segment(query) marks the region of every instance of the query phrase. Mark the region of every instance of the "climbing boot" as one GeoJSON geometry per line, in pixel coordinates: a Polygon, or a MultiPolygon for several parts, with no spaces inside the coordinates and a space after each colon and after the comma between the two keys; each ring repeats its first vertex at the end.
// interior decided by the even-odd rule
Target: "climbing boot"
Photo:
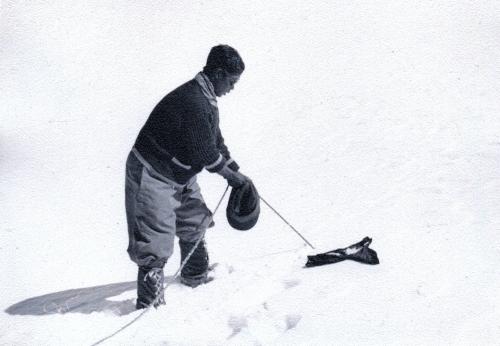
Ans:
{"type": "MultiPolygon", "coordinates": [[[[183,284],[193,288],[201,284],[206,283],[214,279],[208,276],[209,266],[209,259],[205,241],[203,239],[198,245],[187,262],[181,272],[180,281],[183,284]]],[[[182,264],[189,253],[190,253],[196,243],[197,242],[187,242],[180,239],[179,243],[181,251],[181,262],[182,264]]]]}
{"type": "Polygon", "coordinates": [[[136,308],[139,309],[147,308],[152,305],[156,308],[161,305],[165,304],[163,288],[164,280],[163,268],[155,268],[139,267],[137,283],[137,297],[136,308]]]}

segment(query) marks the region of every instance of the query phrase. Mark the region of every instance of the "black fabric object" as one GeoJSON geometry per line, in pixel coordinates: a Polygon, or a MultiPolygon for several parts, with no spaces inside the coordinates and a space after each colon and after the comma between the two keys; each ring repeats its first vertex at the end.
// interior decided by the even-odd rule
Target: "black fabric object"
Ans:
{"type": "Polygon", "coordinates": [[[248,180],[244,185],[232,189],[226,210],[226,216],[229,223],[234,229],[244,231],[248,230],[254,227],[258,220],[260,213],[260,199],[257,190],[252,181],[248,180]]]}
{"type": "Polygon", "coordinates": [[[341,262],[345,260],[351,260],[366,264],[374,265],[379,264],[379,260],[377,254],[374,250],[369,248],[372,241],[368,236],[359,242],[348,247],[334,250],[316,255],[308,256],[308,260],[305,267],[312,267],[341,262]]]}
{"type": "Polygon", "coordinates": [[[136,309],[148,308],[152,303],[156,309],[159,305],[163,305],[165,304],[163,288],[164,280],[163,268],[149,268],[141,266],[138,268],[137,291],[136,309]]]}

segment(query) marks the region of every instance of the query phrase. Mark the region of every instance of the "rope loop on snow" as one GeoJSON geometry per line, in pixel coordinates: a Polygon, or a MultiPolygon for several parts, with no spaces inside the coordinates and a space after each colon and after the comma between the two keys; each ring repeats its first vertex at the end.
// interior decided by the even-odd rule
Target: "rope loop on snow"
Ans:
{"type": "MultiPolygon", "coordinates": [[[[140,314],[113,333],[107,336],[92,344],[92,346],[99,345],[113,337],[121,332],[137,321],[149,311],[158,301],[161,295],[176,279],[179,275],[186,264],[204,237],[206,232],[206,227],[200,236],[195,243],[192,248],[171,279],[166,284],[162,289],[153,302],[140,313],[140,314]]],[[[215,215],[221,204],[229,188],[229,185],[227,185],[225,190],[217,204],[216,208],[214,210],[213,215],[215,215]]],[[[201,222],[197,227],[196,230],[202,225],[208,216],[209,215],[205,215],[201,222]]]]}

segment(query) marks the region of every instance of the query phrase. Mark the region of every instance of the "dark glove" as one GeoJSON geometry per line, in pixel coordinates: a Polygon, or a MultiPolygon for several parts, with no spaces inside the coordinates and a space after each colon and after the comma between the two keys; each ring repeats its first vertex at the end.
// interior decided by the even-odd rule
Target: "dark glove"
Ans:
{"type": "Polygon", "coordinates": [[[234,171],[230,168],[228,166],[224,166],[218,173],[224,177],[228,182],[228,183],[231,187],[235,188],[239,187],[243,185],[247,182],[248,178],[244,175],[236,171],[234,171]]]}
{"type": "Polygon", "coordinates": [[[246,183],[248,178],[244,175],[238,172],[233,171],[233,173],[232,174],[228,176],[227,180],[229,185],[234,188],[237,188],[245,184],[246,183]]]}

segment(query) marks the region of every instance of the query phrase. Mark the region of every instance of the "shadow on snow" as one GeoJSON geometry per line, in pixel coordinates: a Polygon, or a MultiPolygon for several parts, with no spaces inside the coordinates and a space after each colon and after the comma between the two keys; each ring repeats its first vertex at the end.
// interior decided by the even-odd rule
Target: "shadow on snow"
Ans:
{"type": "Polygon", "coordinates": [[[125,282],[63,291],[27,299],[11,306],[5,310],[8,314],[15,315],[44,315],[74,313],[80,313],[89,314],[93,312],[102,312],[106,311],[111,312],[117,315],[125,315],[135,311],[135,299],[117,300],[109,300],[108,298],[116,296],[128,291],[136,289],[136,280],[129,282],[125,282]]]}

